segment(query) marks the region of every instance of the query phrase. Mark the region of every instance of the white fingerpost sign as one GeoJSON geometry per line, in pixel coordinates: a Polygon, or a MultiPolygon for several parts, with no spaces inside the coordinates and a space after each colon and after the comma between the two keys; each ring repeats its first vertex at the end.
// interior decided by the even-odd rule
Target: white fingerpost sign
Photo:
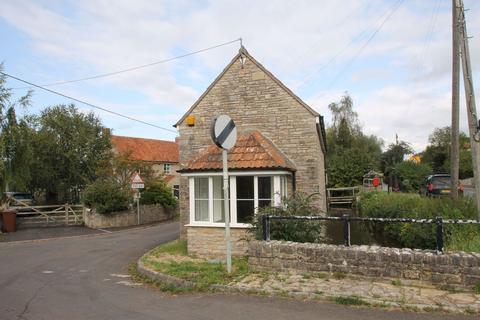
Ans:
{"type": "Polygon", "coordinates": [[[137,206],[137,223],[139,226],[140,222],[140,212],[139,205],[140,193],[140,189],[144,189],[145,185],[143,180],[141,177],[139,172],[135,172],[132,177],[131,180],[131,188],[135,190],[136,191],[135,193],[134,200],[136,200],[137,206]]]}
{"type": "Polygon", "coordinates": [[[225,233],[227,269],[228,273],[231,273],[231,251],[230,228],[230,221],[229,200],[228,168],[227,151],[235,145],[237,138],[237,130],[234,121],[229,117],[225,115],[220,115],[213,120],[211,127],[211,137],[215,144],[222,149],[223,175],[224,207],[225,217],[225,233]]]}

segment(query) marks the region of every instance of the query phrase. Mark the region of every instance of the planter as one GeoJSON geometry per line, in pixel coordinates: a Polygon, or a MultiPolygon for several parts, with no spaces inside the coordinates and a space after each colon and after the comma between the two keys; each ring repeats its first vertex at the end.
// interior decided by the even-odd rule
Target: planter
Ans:
{"type": "Polygon", "coordinates": [[[16,218],[17,212],[14,210],[4,210],[2,213],[1,211],[2,219],[3,226],[2,231],[5,232],[15,232],[16,230],[16,218]]]}

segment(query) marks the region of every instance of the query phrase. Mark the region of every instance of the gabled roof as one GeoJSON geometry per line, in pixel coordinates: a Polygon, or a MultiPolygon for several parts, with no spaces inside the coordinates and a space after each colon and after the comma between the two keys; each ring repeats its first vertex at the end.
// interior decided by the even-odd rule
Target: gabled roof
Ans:
{"type": "Polygon", "coordinates": [[[260,69],[264,72],[276,83],[283,89],[292,97],[297,101],[313,115],[315,116],[319,116],[319,114],[309,106],[295,94],[277,78],[261,64],[251,56],[245,48],[242,45],[238,53],[224,69],[210,85],[206,90],[189,109],[182,117],[173,127],[176,127],[182,123],[185,119],[193,110],[203,99],[228,70],[242,55],[248,59],[256,65],[260,69]]]}
{"type": "Polygon", "coordinates": [[[130,137],[118,136],[112,135],[111,138],[112,145],[115,151],[119,154],[127,156],[132,160],[148,161],[153,162],[166,162],[179,163],[179,149],[177,143],[170,141],[130,137]]]}
{"type": "MultiPolygon", "coordinates": [[[[235,145],[228,153],[228,164],[229,170],[262,169],[283,169],[291,171],[296,171],[296,167],[270,140],[265,137],[258,131],[252,131],[239,137],[235,145]]],[[[215,171],[222,170],[222,149],[213,144],[196,157],[187,162],[179,172],[206,171],[215,171]]]]}

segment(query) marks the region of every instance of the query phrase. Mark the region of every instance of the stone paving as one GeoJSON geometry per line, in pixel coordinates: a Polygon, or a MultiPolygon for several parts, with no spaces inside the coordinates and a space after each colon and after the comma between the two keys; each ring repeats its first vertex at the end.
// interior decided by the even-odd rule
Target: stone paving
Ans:
{"type": "Polygon", "coordinates": [[[404,284],[398,280],[386,281],[377,281],[350,277],[344,274],[334,274],[330,275],[323,273],[311,274],[289,273],[255,273],[229,285],[242,291],[255,291],[275,295],[285,295],[316,299],[339,297],[356,297],[373,305],[390,306],[419,310],[440,310],[471,313],[480,313],[480,294],[464,291],[450,287],[437,287],[422,283],[414,283],[404,284]]]}

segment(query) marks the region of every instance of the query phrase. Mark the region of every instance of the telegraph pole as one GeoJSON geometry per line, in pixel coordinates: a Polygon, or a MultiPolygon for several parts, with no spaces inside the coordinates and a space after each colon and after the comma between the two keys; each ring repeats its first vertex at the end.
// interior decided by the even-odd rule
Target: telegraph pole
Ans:
{"type": "Polygon", "coordinates": [[[464,9],[463,0],[456,0],[459,5],[460,30],[461,38],[461,55],[465,94],[467,107],[467,112],[469,127],[470,140],[472,156],[472,163],[474,175],[475,194],[477,209],[477,218],[480,222],[480,171],[479,173],[480,165],[480,144],[479,125],[477,120],[473,81],[468,40],[468,36],[466,28],[466,23],[464,9]]]}
{"type": "Polygon", "coordinates": [[[451,135],[451,150],[450,154],[451,158],[451,166],[450,170],[451,174],[451,195],[453,199],[458,199],[459,174],[459,93],[460,89],[459,85],[460,65],[460,50],[459,17],[458,13],[459,9],[458,0],[452,0],[452,112],[451,135]]]}

